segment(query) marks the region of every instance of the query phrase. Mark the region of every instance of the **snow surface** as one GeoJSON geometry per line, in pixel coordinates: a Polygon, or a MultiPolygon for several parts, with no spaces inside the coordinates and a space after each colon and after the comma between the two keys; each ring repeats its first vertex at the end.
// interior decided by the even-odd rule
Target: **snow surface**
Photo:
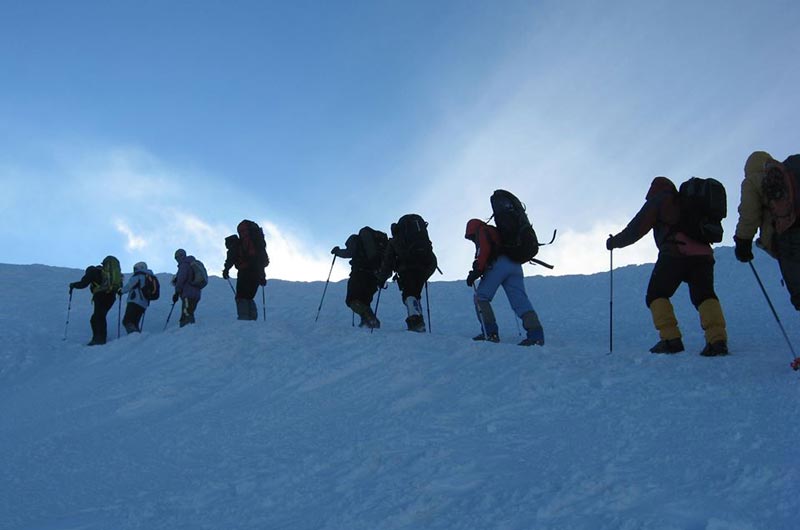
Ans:
{"type": "MultiPolygon", "coordinates": [[[[651,266],[633,266],[614,271],[614,351],[609,355],[609,275],[527,278],[528,291],[546,329],[545,348],[518,348],[517,328],[502,291],[494,300],[503,344],[472,343],[478,327],[471,304],[472,291],[462,282],[435,282],[429,285],[433,334],[404,332],[404,311],[395,285],[383,292],[378,313],[384,327],[372,333],[351,326],[351,312],[343,305],[345,282],[330,284],[318,323],[313,323],[325,284],[271,281],[266,288],[267,322],[236,322],[231,290],[224,280],[212,278],[197,311],[197,324],[179,330],[176,313],[163,331],[170,305],[168,292],[147,311],[143,334],[116,338],[117,308],[109,314],[110,343],[89,349],[89,290],[75,292],[65,341],[68,282],[79,280],[82,271],[38,265],[0,265],[0,528],[7,530],[182,529],[795,529],[800,509],[798,374],[788,368],[792,357],[749,267],[735,262],[731,248],[717,249],[717,288],[729,323],[731,356],[705,359],[696,354],[704,346],[698,318],[683,286],[673,299],[688,351],[677,356],[655,356],[646,351],[657,340],[643,298],[651,266]]],[[[800,345],[796,313],[790,306],[775,263],[761,254],[755,264],[794,344],[800,345]]]]}

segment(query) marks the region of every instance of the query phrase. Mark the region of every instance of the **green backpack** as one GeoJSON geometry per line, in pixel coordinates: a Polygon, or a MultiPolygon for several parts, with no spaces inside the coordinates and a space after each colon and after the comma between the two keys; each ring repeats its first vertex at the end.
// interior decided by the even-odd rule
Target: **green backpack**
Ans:
{"type": "Polygon", "coordinates": [[[95,292],[100,292],[115,293],[122,288],[123,282],[123,276],[121,272],[120,264],[117,258],[109,255],[102,262],[102,282],[95,290],[95,292]]]}

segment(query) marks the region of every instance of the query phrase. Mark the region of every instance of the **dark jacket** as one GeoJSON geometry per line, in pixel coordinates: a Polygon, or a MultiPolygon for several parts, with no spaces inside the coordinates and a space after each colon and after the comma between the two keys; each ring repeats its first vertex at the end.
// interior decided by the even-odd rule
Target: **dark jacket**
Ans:
{"type": "Polygon", "coordinates": [[[86,268],[83,278],[77,282],[70,284],[70,287],[76,289],[83,289],[91,285],[91,292],[95,293],[96,289],[102,284],[102,266],[90,266],[86,268]]]}
{"type": "Polygon", "coordinates": [[[351,271],[363,271],[375,273],[380,269],[381,265],[382,254],[377,256],[371,261],[368,259],[359,235],[353,234],[348,237],[344,249],[338,247],[334,252],[336,256],[341,258],[350,259],[351,271]]]}
{"type": "Polygon", "coordinates": [[[394,271],[401,276],[408,270],[420,271],[429,276],[433,274],[438,265],[437,259],[435,255],[432,251],[422,256],[407,256],[400,252],[397,247],[397,242],[395,238],[390,238],[383,255],[379,272],[378,277],[384,281],[390,277],[394,271]]]}
{"type": "Polygon", "coordinates": [[[677,189],[672,181],[660,175],[653,180],[646,196],[646,201],[640,210],[620,233],[612,237],[613,248],[621,248],[634,244],[652,230],[655,242],[660,254],[679,256],[684,255],[713,255],[710,244],[699,242],[686,236],[683,232],[677,231],[676,226],[680,219],[680,208],[677,189]]]}
{"type": "Polygon", "coordinates": [[[191,264],[195,260],[194,256],[185,256],[178,264],[178,271],[175,280],[175,292],[182,298],[186,298],[194,300],[200,300],[201,296],[201,289],[195,286],[190,283],[192,279],[193,275],[191,264]]]}

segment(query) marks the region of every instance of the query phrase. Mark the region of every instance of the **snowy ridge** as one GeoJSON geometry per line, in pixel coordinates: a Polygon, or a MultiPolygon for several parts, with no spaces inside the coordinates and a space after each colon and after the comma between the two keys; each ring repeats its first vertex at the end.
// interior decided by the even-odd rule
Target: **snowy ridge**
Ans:
{"type": "MultiPolygon", "coordinates": [[[[198,325],[178,330],[176,313],[162,332],[169,310],[168,275],[161,276],[164,295],[147,313],[143,333],[116,339],[116,307],[109,315],[110,343],[103,347],[88,348],[89,291],[75,291],[66,342],[62,341],[67,307],[67,284],[80,278],[81,271],[42,266],[0,265],[0,288],[5,295],[0,326],[0,529],[416,529],[794,529],[800,502],[798,375],[789,369],[790,354],[748,266],[735,262],[731,248],[717,249],[717,289],[728,321],[732,356],[715,359],[699,358],[703,334],[684,287],[673,298],[688,352],[668,357],[646,353],[656,338],[643,299],[651,266],[626,267],[614,273],[615,351],[608,356],[609,275],[527,278],[529,293],[546,329],[547,345],[542,349],[517,348],[518,333],[502,292],[494,300],[503,344],[472,343],[478,328],[470,302],[472,291],[461,282],[433,282],[430,287],[432,335],[404,332],[403,311],[395,285],[383,292],[378,313],[384,327],[372,333],[350,326],[351,314],[343,303],[345,282],[330,285],[318,324],[313,323],[324,284],[271,281],[266,290],[267,322],[236,322],[231,290],[224,280],[212,278],[197,312],[198,325]]],[[[754,262],[793,341],[800,346],[796,315],[779,283],[776,264],[762,255],[754,262]]]]}

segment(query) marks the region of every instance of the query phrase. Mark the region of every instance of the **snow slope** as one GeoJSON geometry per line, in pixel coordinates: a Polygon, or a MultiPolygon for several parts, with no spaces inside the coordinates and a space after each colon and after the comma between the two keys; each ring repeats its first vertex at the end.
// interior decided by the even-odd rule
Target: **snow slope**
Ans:
{"type": "MultiPolygon", "coordinates": [[[[9,530],[228,529],[794,529],[800,505],[798,374],[788,368],[792,357],[748,266],[735,262],[731,248],[717,249],[717,287],[728,320],[732,355],[726,358],[701,358],[702,332],[684,286],[674,299],[688,352],[674,356],[654,356],[646,351],[657,339],[643,301],[651,266],[627,267],[614,272],[614,352],[608,356],[609,275],[527,278],[528,290],[545,326],[547,346],[534,349],[516,347],[517,329],[503,293],[494,300],[503,344],[473,343],[469,338],[479,331],[464,282],[433,282],[429,288],[433,334],[404,332],[403,311],[395,285],[383,293],[378,312],[384,327],[373,333],[351,326],[351,314],[343,303],[345,282],[330,284],[318,324],[314,322],[324,284],[271,281],[266,290],[267,322],[237,322],[229,285],[213,277],[197,312],[198,324],[179,330],[175,314],[163,332],[170,305],[168,293],[147,312],[143,334],[116,338],[116,307],[109,316],[111,342],[89,349],[89,291],[75,291],[66,342],[67,284],[80,278],[82,271],[43,266],[0,265],[0,528],[9,530]]],[[[800,345],[796,314],[779,282],[776,264],[761,254],[755,264],[794,343],[800,345]]]]}

